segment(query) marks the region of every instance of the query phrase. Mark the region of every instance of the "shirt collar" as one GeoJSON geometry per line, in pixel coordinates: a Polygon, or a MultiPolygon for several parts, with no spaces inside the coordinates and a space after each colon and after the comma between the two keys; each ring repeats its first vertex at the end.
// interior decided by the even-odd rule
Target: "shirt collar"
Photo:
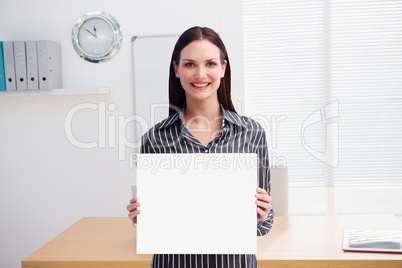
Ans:
{"type": "Polygon", "coordinates": [[[222,116],[225,121],[225,122],[229,122],[233,124],[237,125],[244,128],[247,128],[247,124],[243,117],[238,114],[237,113],[226,109],[221,105],[222,116]]]}
{"type": "MultiPolygon", "coordinates": [[[[247,124],[243,117],[232,111],[226,109],[221,105],[222,117],[225,123],[226,121],[244,128],[247,128],[247,124]]],[[[185,108],[185,104],[184,104],[181,110],[170,116],[155,126],[155,129],[161,129],[169,126],[175,123],[179,120],[180,120],[182,125],[184,126],[184,122],[183,120],[185,108]]]]}

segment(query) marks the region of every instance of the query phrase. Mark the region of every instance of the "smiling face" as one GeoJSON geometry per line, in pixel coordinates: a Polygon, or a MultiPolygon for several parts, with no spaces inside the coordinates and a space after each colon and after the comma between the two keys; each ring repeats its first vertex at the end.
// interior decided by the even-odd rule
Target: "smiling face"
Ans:
{"type": "Polygon", "coordinates": [[[218,47],[209,41],[205,40],[198,40],[190,43],[181,50],[179,63],[173,62],[176,77],[180,79],[180,82],[185,92],[187,102],[195,101],[202,101],[207,100],[218,101],[217,92],[220,85],[220,80],[224,77],[226,65],[226,61],[221,62],[220,51],[218,47]]]}

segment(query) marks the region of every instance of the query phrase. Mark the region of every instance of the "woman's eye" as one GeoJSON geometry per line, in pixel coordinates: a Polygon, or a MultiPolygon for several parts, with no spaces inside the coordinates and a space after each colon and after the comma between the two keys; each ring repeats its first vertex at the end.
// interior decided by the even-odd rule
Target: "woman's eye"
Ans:
{"type": "Polygon", "coordinates": [[[192,63],[188,62],[187,64],[186,62],[184,66],[187,67],[193,67],[194,65],[194,63],[192,63]]]}
{"type": "Polygon", "coordinates": [[[207,66],[215,66],[218,65],[214,62],[209,62],[208,61],[207,66]]]}

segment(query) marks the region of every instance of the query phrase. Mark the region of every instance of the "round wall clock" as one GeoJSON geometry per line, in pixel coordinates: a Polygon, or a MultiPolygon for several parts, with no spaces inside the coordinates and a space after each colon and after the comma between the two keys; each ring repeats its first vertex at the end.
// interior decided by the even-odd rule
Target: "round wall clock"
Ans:
{"type": "Polygon", "coordinates": [[[79,17],[74,26],[72,32],[72,43],[75,50],[80,57],[85,60],[94,63],[98,63],[105,62],[113,58],[117,54],[121,47],[122,43],[122,31],[118,22],[109,14],[103,11],[92,11],[86,13],[80,17],[79,17]]]}

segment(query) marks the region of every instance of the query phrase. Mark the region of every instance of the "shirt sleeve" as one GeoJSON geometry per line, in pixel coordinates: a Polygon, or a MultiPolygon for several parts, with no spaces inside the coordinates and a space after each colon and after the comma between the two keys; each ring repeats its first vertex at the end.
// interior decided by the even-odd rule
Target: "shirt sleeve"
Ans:
{"type": "MultiPolygon", "coordinates": [[[[270,178],[269,160],[268,147],[266,137],[265,130],[261,127],[257,134],[257,138],[259,135],[259,140],[258,144],[257,151],[259,162],[258,179],[259,183],[259,187],[265,189],[269,195],[271,191],[270,178]]],[[[267,218],[257,223],[257,236],[262,236],[268,233],[272,228],[274,220],[274,213],[272,209],[269,213],[267,218]]]]}
{"type": "Polygon", "coordinates": [[[140,153],[149,153],[150,150],[149,149],[148,140],[146,134],[144,134],[141,138],[141,142],[140,153]]]}
{"type": "Polygon", "coordinates": [[[151,153],[155,153],[154,149],[153,148],[152,143],[150,139],[151,131],[152,129],[150,130],[144,134],[143,135],[141,138],[141,142],[140,153],[146,154],[151,153]]]}

